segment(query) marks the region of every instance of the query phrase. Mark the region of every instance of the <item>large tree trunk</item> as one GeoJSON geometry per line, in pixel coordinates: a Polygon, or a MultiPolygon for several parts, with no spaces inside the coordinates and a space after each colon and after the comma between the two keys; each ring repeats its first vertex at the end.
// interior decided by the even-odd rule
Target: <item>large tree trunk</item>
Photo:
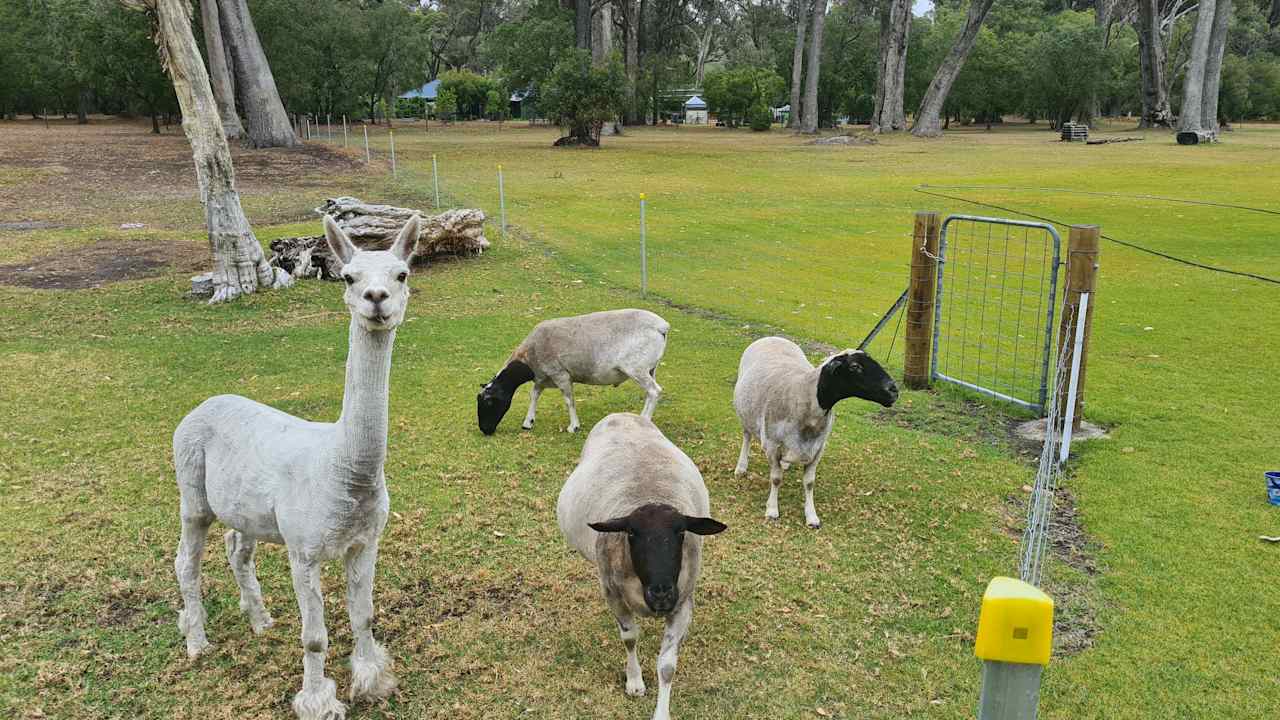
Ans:
{"type": "Polygon", "coordinates": [[[870,126],[872,133],[906,130],[904,102],[905,64],[911,18],[911,0],[884,0],[881,12],[881,28],[875,104],[870,126]]]}
{"type": "Polygon", "coordinates": [[[1172,128],[1172,118],[1165,75],[1166,56],[1162,34],[1160,30],[1161,16],[1157,0],[1138,0],[1137,30],[1139,45],[1143,116],[1139,126],[1172,128]]]}
{"type": "MultiPolygon", "coordinates": [[[[602,66],[609,62],[613,49],[613,28],[612,5],[607,2],[598,7],[592,18],[592,53],[593,63],[597,66],[602,66]]],[[[603,123],[600,133],[603,136],[616,135],[621,131],[616,120],[603,123]]]]}
{"type": "Polygon", "coordinates": [[[1270,28],[1274,28],[1280,25],[1280,0],[1271,0],[1271,4],[1268,19],[1268,24],[1270,28]]]}
{"type": "Polygon", "coordinates": [[[808,0],[796,0],[796,33],[793,60],[790,95],[791,112],[788,119],[787,128],[800,128],[803,68],[806,32],[808,25],[810,4],[808,0]]]}
{"type": "Polygon", "coordinates": [[[808,69],[805,80],[805,93],[803,101],[803,113],[801,123],[801,132],[807,134],[817,134],[819,120],[818,113],[818,89],[827,0],[815,0],[812,11],[812,19],[806,64],[808,69]]]}
{"type": "Polygon", "coordinates": [[[641,112],[638,107],[637,100],[639,73],[639,6],[636,0],[623,0],[625,27],[625,70],[628,81],[627,94],[627,105],[625,113],[625,123],[630,124],[642,124],[641,112]]]}
{"type": "Polygon", "coordinates": [[[224,39],[231,50],[235,68],[235,89],[246,116],[245,130],[248,144],[254,147],[293,147],[299,142],[281,102],[274,79],[257,34],[245,0],[219,0],[218,5],[224,39]]]}
{"type": "Polygon", "coordinates": [[[591,0],[574,0],[575,18],[575,46],[580,49],[592,50],[591,39],[592,4],[591,0]]]}
{"type": "Polygon", "coordinates": [[[183,116],[183,128],[192,147],[201,200],[204,205],[210,243],[215,262],[213,302],[228,301],[240,295],[254,292],[260,287],[283,287],[291,283],[289,276],[270,267],[243,211],[235,184],[231,155],[219,118],[217,105],[192,30],[188,4],[183,0],[145,0],[154,11],[157,25],[156,41],[160,46],[162,59],[172,80],[183,116]]]}
{"type": "Polygon", "coordinates": [[[1217,0],[1206,62],[1202,99],[1201,122],[1216,140],[1219,134],[1218,109],[1221,73],[1232,8],[1232,0],[1217,0]]]}
{"type": "Polygon", "coordinates": [[[79,88],[77,100],[77,124],[88,124],[88,115],[93,94],[92,89],[86,86],[79,88]]]}
{"type": "Polygon", "coordinates": [[[1211,139],[1211,132],[1202,118],[1206,67],[1208,63],[1209,51],[1214,22],[1216,0],[1200,0],[1197,12],[1197,19],[1192,40],[1191,53],[1184,80],[1183,103],[1180,111],[1178,128],[1180,143],[1184,134],[1211,139]]]}
{"type": "Polygon", "coordinates": [[[219,115],[227,138],[234,139],[241,137],[244,129],[236,109],[235,98],[235,88],[229,68],[227,49],[224,43],[219,11],[219,0],[201,0],[201,14],[205,43],[205,51],[213,93],[219,109],[219,115]]]}
{"type": "Polygon", "coordinates": [[[974,45],[981,26],[993,3],[993,0],[974,0],[969,9],[964,27],[952,47],[935,74],[917,112],[911,133],[918,137],[933,137],[941,134],[940,116],[950,90],[953,85],[974,45]]]}

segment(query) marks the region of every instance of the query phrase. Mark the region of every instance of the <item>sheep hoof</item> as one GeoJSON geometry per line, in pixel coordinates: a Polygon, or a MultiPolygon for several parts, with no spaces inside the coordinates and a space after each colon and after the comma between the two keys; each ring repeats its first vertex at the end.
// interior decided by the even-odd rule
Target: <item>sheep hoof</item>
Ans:
{"type": "Polygon", "coordinates": [[[569,433],[574,433],[578,432],[580,426],[574,425],[573,426],[569,426],[566,431],[569,433]]]}
{"type": "Polygon", "coordinates": [[[766,520],[771,522],[775,522],[779,520],[779,514],[775,511],[771,513],[767,511],[765,515],[766,520]]]}
{"type": "Polygon", "coordinates": [[[638,680],[634,683],[630,680],[628,680],[626,686],[626,695],[633,697],[642,697],[646,691],[646,687],[643,680],[638,680]]]}
{"type": "Polygon", "coordinates": [[[821,522],[816,517],[807,521],[807,526],[815,530],[821,528],[821,522]]]}
{"type": "Polygon", "coordinates": [[[528,421],[521,424],[522,429],[527,430],[533,430],[533,423],[528,421]]]}
{"type": "Polygon", "coordinates": [[[747,467],[737,467],[734,471],[734,477],[741,478],[747,474],[747,467]]]}

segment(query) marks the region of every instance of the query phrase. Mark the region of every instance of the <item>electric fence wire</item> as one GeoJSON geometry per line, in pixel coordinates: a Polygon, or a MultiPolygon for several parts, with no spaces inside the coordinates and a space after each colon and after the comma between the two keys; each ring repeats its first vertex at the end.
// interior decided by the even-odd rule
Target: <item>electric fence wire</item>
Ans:
{"type": "MultiPolygon", "coordinates": [[[[1020,546],[1020,579],[1038,587],[1043,583],[1046,556],[1049,546],[1050,528],[1056,492],[1064,470],[1058,459],[1061,446],[1065,408],[1061,404],[1058,390],[1068,379],[1069,370],[1068,351],[1072,345],[1071,338],[1060,337],[1056,372],[1052,374],[1048,390],[1044,440],[1034,483],[1029,500],[1025,527],[1020,546]]],[[[1062,310],[1064,314],[1079,308],[1072,308],[1064,302],[1062,310]]]]}
{"type": "MultiPolygon", "coordinates": [[[[1013,208],[933,191],[925,188],[948,189],[952,188],[1030,190],[1055,191],[1047,188],[1023,188],[992,186],[950,186],[920,185],[914,189],[918,193],[999,210],[1032,218],[1064,227],[1068,227],[1068,223],[1062,221],[1013,208]]],[[[1214,266],[1180,257],[1110,236],[1104,233],[1100,236],[1113,243],[1189,266],[1214,272],[1248,278],[1272,284],[1280,285],[1280,279],[1249,272],[1214,266]]],[[[1196,201],[1181,200],[1156,196],[1126,196],[1115,194],[1114,197],[1142,197],[1149,199],[1238,209],[1263,213],[1280,215],[1280,212],[1252,207],[1196,201]]],[[[1105,193],[1092,193],[1088,191],[1071,191],[1059,190],[1059,192],[1078,192],[1084,194],[1108,195],[1105,193]]]]}

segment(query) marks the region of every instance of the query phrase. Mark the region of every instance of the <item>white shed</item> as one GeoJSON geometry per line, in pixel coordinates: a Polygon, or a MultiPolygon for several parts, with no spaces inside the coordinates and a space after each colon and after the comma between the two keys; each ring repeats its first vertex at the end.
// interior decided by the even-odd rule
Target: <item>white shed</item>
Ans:
{"type": "Polygon", "coordinates": [[[699,96],[695,95],[685,102],[684,107],[686,124],[705,125],[708,123],[708,105],[699,96]]]}

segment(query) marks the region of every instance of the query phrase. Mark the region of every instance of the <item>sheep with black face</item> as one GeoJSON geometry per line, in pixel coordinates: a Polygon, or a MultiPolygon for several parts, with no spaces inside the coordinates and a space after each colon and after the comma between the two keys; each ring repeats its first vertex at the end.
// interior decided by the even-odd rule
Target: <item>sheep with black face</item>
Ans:
{"type": "Polygon", "coordinates": [[[645,417],[623,413],[608,415],[591,430],[585,442],[579,463],[560,493],[557,509],[559,526],[569,545],[597,567],[605,600],[616,619],[626,650],[626,693],[633,696],[644,695],[645,687],[635,649],[640,633],[637,617],[665,617],[666,626],[657,663],[659,693],[653,720],[668,720],[672,678],[676,670],[678,649],[691,624],[694,591],[701,568],[702,536],[720,533],[727,526],[710,518],[709,495],[698,468],[645,417]]]}
{"type": "Polygon", "coordinates": [[[669,324],[659,316],[646,310],[623,309],[548,320],[539,323],[511,355],[504,367],[477,395],[477,417],[480,430],[487,435],[492,435],[510,407],[517,388],[532,381],[529,410],[521,426],[527,430],[533,427],[539,397],[544,388],[555,387],[563,393],[570,419],[568,432],[576,432],[580,427],[572,392],[573,383],[616,386],[630,378],[645,391],[646,399],[641,415],[650,419],[661,396],[661,388],[656,381],[656,369],[665,351],[669,324]]]}
{"type": "Polygon", "coordinates": [[[899,391],[894,381],[877,362],[861,350],[847,350],[830,356],[817,367],[812,366],[801,349],[794,342],[778,337],[766,337],[752,343],[743,353],[734,392],[734,405],[742,426],[743,442],[735,474],[742,477],[747,471],[751,437],[759,440],[770,465],[771,490],[766,505],[766,519],[778,519],[777,497],[784,470],[796,463],[804,466],[805,517],[809,527],[818,528],[821,524],[814,505],[813,492],[817,467],[834,423],[834,405],[845,398],[856,397],[890,407],[897,400],[899,391]]]}

